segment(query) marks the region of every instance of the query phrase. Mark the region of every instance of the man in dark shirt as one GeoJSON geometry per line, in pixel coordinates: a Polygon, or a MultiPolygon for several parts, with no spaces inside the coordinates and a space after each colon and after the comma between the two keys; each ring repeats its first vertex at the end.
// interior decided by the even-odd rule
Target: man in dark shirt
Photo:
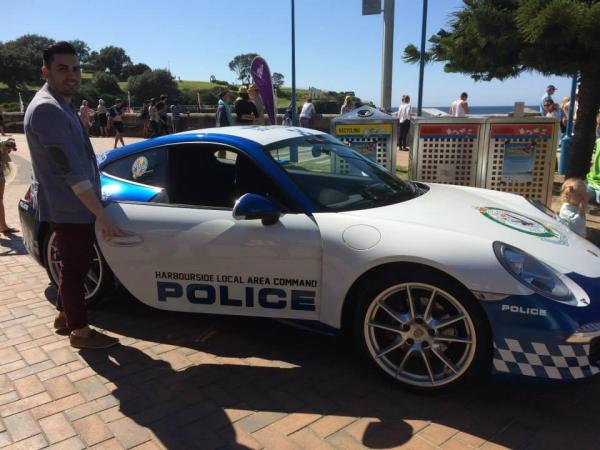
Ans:
{"type": "Polygon", "coordinates": [[[125,144],[123,138],[123,132],[124,128],[123,121],[123,116],[124,110],[121,99],[117,98],[114,105],[109,109],[109,115],[111,119],[111,123],[115,131],[115,137],[114,148],[117,148],[118,141],[120,140],[122,146],[126,145],[125,144]]]}
{"type": "Polygon", "coordinates": [[[70,343],[75,348],[105,348],[119,343],[117,339],[101,333],[88,326],[84,301],[84,281],[92,262],[95,236],[94,225],[95,220],[105,240],[124,234],[106,215],[100,201],[100,187],[98,167],[91,143],[71,103],[73,96],[79,91],[81,80],[80,66],[74,47],[66,42],[58,42],[44,50],[42,74],[48,81],[36,94],[27,109],[24,122],[25,131],[31,155],[33,174],[32,195],[40,221],[48,222],[55,234],[61,261],[61,272],[56,306],[59,312],[54,322],[55,329],[70,329],[70,343]]]}
{"type": "Polygon", "coordinates": [[[159,134],[169,134],[167,125],[168,117],[168,113],[167,96],[163,94],[160,96],[160,100],[157,104],[157,108],[159,117],[159,125],[160,129],[159,134]]]}
{"type": "Polygon", "coordinates": [[[259,116],[255,105],[249,99],[249,95],[245,86],[241,86],[239,92],[239,96],[236,100],[234,107],[236,114],[237,123],[241,125],[247,124],[253,124],[255,119],[259,116]]]}

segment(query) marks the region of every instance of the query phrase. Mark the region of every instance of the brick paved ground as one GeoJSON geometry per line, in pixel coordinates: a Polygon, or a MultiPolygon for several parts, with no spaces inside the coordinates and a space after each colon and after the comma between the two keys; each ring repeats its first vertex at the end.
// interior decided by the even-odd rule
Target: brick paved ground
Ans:
{"type": "MultiPolygon", "coordinates": [[[[488,448],[598,448],[600,379],[565,385],[496,382],[450,394],[434,396],[417,395],[395,388],[357,360],[353,348],[340,338],[312,334],[265,320],[161,312],[145,307],[120,291],[90,313],[92,323],[121,338],[121,346],[105,351],[77,351],[70,348],[67,338],[52,331],[54,289],[49,286],[45,272],[25,252],[18,236],[12,239],[0,235],[0,447],[12,449],[78,449],[235,448],[312,449],[397,448],[429,449],[488,448]]],[[[16,204],[27,185],[27,156],[25,151],[17,161],[22,167],[19,177],[8,187],[6,202],[10,223],[17,224],[16,204]]]]}

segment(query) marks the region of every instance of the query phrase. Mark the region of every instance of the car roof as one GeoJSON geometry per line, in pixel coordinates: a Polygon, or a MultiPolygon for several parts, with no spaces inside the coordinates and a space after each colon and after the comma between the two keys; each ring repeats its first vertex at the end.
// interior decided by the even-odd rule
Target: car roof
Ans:
{"type": "Polygon", "coordinates": [[[326,134],[318,130],[299,127],[289,127],[276,125],[266,126],[251,125],[247,126],[215,127],[216,128],[201,129],[179,133],[179,135],[191,134],[200,135],[205,135],[209,134],[214,136],[219,135],[223,135],[243,138],[257,143],[264,146],[275,142],[292,138],[310,135],[319,135],[326,134]]]}
{"type": "Polygon", "coordinates": [[[327,134],[318,130],[299,127],[271,126],[263,126],[251,125],[247,126],[217,127],[192,130],[145,140],[103,153],[98,155],[98,162],[101,164],[129,154],[139,152],[151,147],[182,143],[207,140],[213,142],[223,139],[224,143],[235,143],[236,139],[243,141],[250,141],[262,146],[293,138],[305,136],[322,135],[327,134]]]}

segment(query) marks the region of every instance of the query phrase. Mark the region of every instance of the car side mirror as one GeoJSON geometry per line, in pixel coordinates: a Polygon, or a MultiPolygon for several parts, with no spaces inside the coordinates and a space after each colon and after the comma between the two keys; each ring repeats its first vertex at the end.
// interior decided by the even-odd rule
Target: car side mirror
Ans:
{"type": "Polygon", "coordinates": [[[235,203],[232,214],[234,219],[239,220],[252,220],[261,219],[264,226],[265,225],[272,225],[276,223],[281,215],[281,212],[278,206],[270,200],[260,195],[248,193],[240,197],[235,203]]]}

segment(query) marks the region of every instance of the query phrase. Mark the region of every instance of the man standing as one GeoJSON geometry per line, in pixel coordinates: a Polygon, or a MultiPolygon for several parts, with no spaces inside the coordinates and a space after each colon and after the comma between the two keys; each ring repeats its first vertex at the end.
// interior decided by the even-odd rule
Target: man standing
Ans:
{"type": "Polygon", "coordinates": [[[105,240],[124,234],[106,215],[100,201],[99,173],[92,146],[71,103],[73,96],[79,91],[81,80],[80,66],[74,47],[66,42],[57,42],[44,51],[42,73],[47,82],[35,95],[26,112],[24,126],[31,155],[33,174],[32,193],[40,221],[47,221],[56,235],[57,244],[62,263],[56,305],[59,312],[54,322],[55,329],[70,329],[70,343],[75,348],[105,348],[117,344],[118,340],[88,327],[84,299],[84,281],[92,263],[94,239],[94,218],[105,240]]]}
{"type": "Polygon", "coordinates": [[[556,89],[554,85],[549,85],[546,87],[546,91],[544,95],[542,96],[540,104],[540,114],[545,117],[546,112],[544,108],[544,104],[549,100],[550,100],[554,103],[552,96],[557,89],[556,89]]]}
{"type": "Polygon", "coordinates": [[[464,117],[469,114],[469,108],[467,100],[468,96],[466,92],[460,94],[460,98],[452,102],[449,109],[449,115],[453,117],[464,117]]]}
{"type": "Polygon", "coordinates": [[[180,107],[179,103],[176,99],[174,103],[171,107],[170,106],[172,116],[171,120],[172,128],[172,132],[177,134],[180,130],[181,107],[180,107]]]}
{"type": "Polygon", "coordinates": [[[119,141],[119,139],[123,147],[124,146],[123,133],[124,128],[123,121],[123,116],[124,110],[121,99],[117,98],[114,105],[108,110],[109,114],[113,128],[115,129],[115,137],[114,148],[116,148],[119,141]]]}
{"type": "Polygon", "coordinates": [[[159,122],[160,129],[159,134],[163,135],[164,134],[169,134],[167,123],[168,121],[168,107],[167,103],[168,97],[164,94],[160,96],[160,100],[156,105],[158,110],[159,122]]]}
{"type": "Polygon", "coordinates": [[[253,82],[248,88],[249,97],[251,102],[253,102],[256,108],[257,112],[257,117],[254,123],[258,125],[264,125],[265,121],[264,117],[265,113],[265,107],[258,89],[256,85],[253,82]]]}
{"type": "Polygon", "coordinates": [[[304,104],[301,110],[300,117],[300,127],[308,128],[311,120],[316,112],[315,106],[314,106],[310,97],[304,104]]]}
{"type": "Polygon", "coordinates": [[[233,125],[233,119],[230,107],[229,106],[230,97],[228,91],[224,91],[220,93],[219,98],[218,105],[216,113],[216,127],[224,127],[233,125]]]}

